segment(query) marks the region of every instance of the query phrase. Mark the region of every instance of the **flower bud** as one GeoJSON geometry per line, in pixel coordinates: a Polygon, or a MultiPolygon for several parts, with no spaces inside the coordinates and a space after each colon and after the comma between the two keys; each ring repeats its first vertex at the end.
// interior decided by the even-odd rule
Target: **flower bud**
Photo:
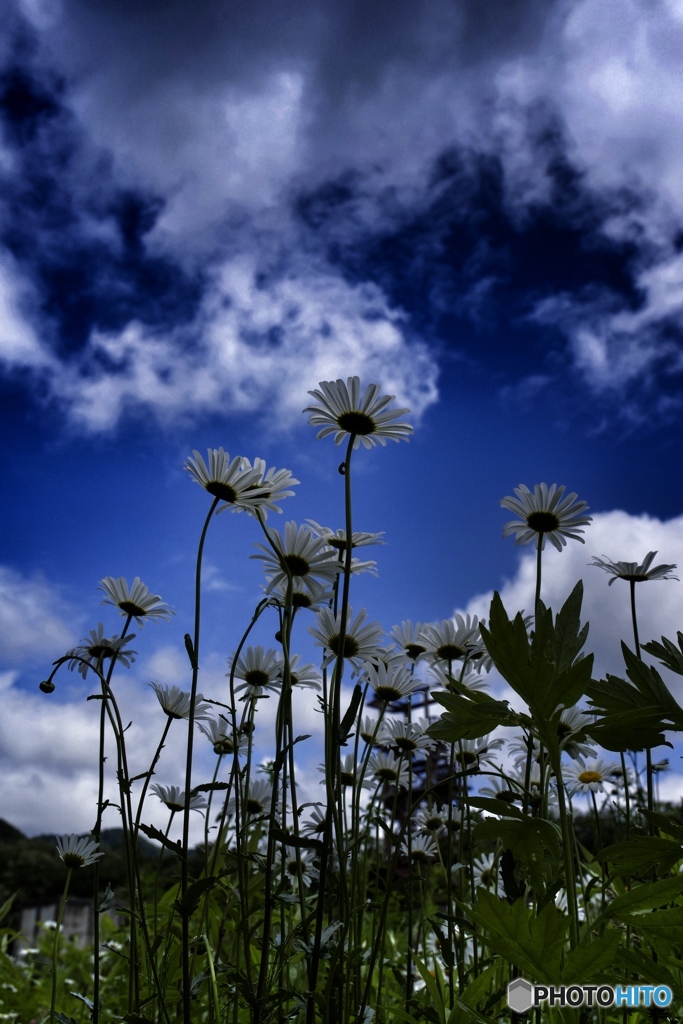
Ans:
{"type": "Polygon", "coordinates": [[[40,690],[45,693],[52,693],[55,689],[55,684],[50,680],[42,680],[39,685],[40,690]]]}

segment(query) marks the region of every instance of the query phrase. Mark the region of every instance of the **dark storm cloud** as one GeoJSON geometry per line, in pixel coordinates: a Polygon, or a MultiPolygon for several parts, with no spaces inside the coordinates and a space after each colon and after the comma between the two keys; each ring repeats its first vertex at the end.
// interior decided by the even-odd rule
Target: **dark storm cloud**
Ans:
{"type": "MultiPolygon", "coordinates": [[[[673,78],[683,46],[683,24],[676,0],[661,0],[647,8],[628,0],[619,17],[594,0],[543,2],[321,3],[147,3],[22,0],[16,22],[33,49],[22,65],[5,60],[9,205],[5,246],[41,296],[44,315],[56,327],[57,351],[80,352],[64,377],[54,363],[51,390],[74,408],[98,405],[105,426],[134,404],[171,415],[191,402],[254,407],[254,354],[276,353],[298,384],[308,365],[332,376],[352,358],[378,373],[411,362],[422,367],[418,406],[436,399],[434,354],[486,352],[482,365],[508,394],[527,380],[551,382],[567,372],[601,402],[627,386],[637,407],[639,380],[655,390],[680,374],[674,341],[683,307],[683,267],[677,261],[675,239],[683,217],[683,199],[669,186],[683,153],[663,134],[665,101],[654,87],[653,70],[673,78]],[[331,303],[338,314],[336,334],[330,327],[331,303]],[[650,47],[637,45],[636,27],[650,47]]],[[[273,363],[259,366],[262,400],[278,385],[273,363]]],[[[407,387],[408,369],[393,384],[400,391],[407,387]]]]}

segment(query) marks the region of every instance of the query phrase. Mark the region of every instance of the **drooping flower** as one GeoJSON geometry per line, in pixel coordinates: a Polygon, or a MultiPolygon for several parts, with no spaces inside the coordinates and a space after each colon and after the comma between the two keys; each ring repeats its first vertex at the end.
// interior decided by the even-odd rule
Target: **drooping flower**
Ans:
{"type": "Polygon", "coordinates": [[[568,538],[584,541],[581,527],[589,525],[593,517],[582,515],[588,508],[586,501],[577,501],[577,495],[573,492],[564,498],[565,487],[553,484],[549,489],[545,483],[535,484],[533,493],[523,484],[513,490],[518,497],[506,496],[499,504],[518,515],[520,519],[509,521],[503,528],[503,537],[514,535],[516,545],[527,544],[536,538],[536,547],[544,548],[546,535],[559,552],[565,546],[568,538]]]}
{"type": "MultiPolygon", "coordinates": [[[[272,786],[270,781],[266,779],[251,779],[247,789],[240,797],[240,814],[252,817],[262,816],[270,812],[272,793],[272,786]]],[[[229,806],[234,814],[236,808],[236,801],[234,793],[229,800],[229,806]]]]}
{"type": "Polygon", "coordinates": [[[117,662],[127,669],[135,659],[137,652],[128,648],[127,644],[135,638],[134,634],[124,637],[115,636],[110,638],[105,638],[103,624],[99,623],[96,630],[90,630],[89,635],[81,644],[66,653],[66,657],[73,659],[67,664],[70,671],[77,669],[85,680],[89,667],[94,669],[103,661],[116,657],[117,662]]]}
{"type": "MultiPolygon", "coordinates": [[[[166,786],[154,783],[150,787],[150,791],[160,799],[168,809],[175,813],[183,812],[185,807],[185,791],[178,786],[174,785],[166,786]]],[[[190,796],[190,810],[202,811],[206,806],[206,798],[200,794],[196,794],[190,796]]]]}
{"type": "Polygon", "coordinates": [[[265,593],[269,593],[279,584],[286,584],[288,573],[315,597],[319,594],[321,584],[331,586],[340,570],[340,565],[333,551],[322,538],[318,538],[305,526],[298,527],[294,520],[285,524],[285,533],[284,540],[278,530],[268,529],[268,535],[275,550],[260,543],[254,545],[261,553],[249,557],[263,561],[265,574],[270,580],[265,593]]]}
{"type": "MultiPolygon", "coordinates": [[[[235,749],[232,727],[222,716],[219,721],[212,718],[204,722],[200,723],[200,729],[206,735],[213,747],[214,752],[218,755],[225,755],[233,753],[235,749]]],[[[239,748],[239,737],[236,744],[239,748]]]]}
{"type": "Polygon", "coordinates": [[[58,853],[61,859],[66,866],[71,869],[85,867],[93,864],[105,854],[99,850],[99,843],[85,837],[79,837],[75,834],[56,837],[58,853]]]}
{"type": "Polygon", "coordinates": [[[242,681],[240,685],[235,687],[235,692],[246,690],[249,697],[261,696],[265,689],[278,690],[280,686],[281,662],[277,651],[270,649],[266,650],[260,645],[256,647],[249,646],[240,656],[233,667],[231,658],[229,664],[230,671],[234,668],[234,677],[242,681]]]}
{"type": "MultiPolygon", "coordinates": [[[[246,505],[246,511],[253,513],[255,508],[259,508],[265,517],[268,509],[281,514],[282,510],[277,503],[289,496],[293,496],[295,492],[289,488],[300,483],[288,469],[276,469],[272,467],[266,471],[266,464],[263,459],[255,458],[253,468],[261,474],[260,484],[254,486],[259,492],[258,500],[255,506],[246,505]]],[[[244,470],[250,469],[251,465],[249,460],[244,458],[244,470]]]]}
{"type": "Polygon", "coordinates": [[[677,564],[663,564],[650,568],[657,552],[651,550],[640,565],[635,562],[613,561],[604,556],[600,558],[594,556],[591,565],[602,568],[613,577],[607,582],[610,587],[617,579],[621,579],[634,582],[639,582],[651,580],[679,580],[671,571],[677,568],[677,564]]]}
{"type": "Polygon", "coordinates": [[[361,719],[358,725],[358,733],[361,738],[367,744],[380,745],[378,738],[379,734],[378,719],[368,716],[364,717],[366,718],[361,719]]]}
{"type": "Polygon", "coordinates": [[[562,769],[567,786],[568,793],[572,796],[578,793],[598,792],[602,791],[605,785],[609,783],[617,768],[617,764],[608,762],[602,758],[591,760],[587,762],[581,757],[577,757],[574,763],[562,769]]]}
{"type": "MultiPolygon", "coordinates": [[[[353,612],[349,606],[347,625],[343,646],[342,656],[347,659],[358,669],[362,667],[364,660],[381,657],[382,652],[379,644],[384,634],[380,623],[364,624],[368,613],[362,608],[353,619],[353,612]]],[[[340,631],[341,625],[341,610],[335,617],[330,608],[323,608],[316,617],[316,625],[308,627],[310,632],[316,639],[316,645],[323,647],[326,652],[323,662],[323,666],[329,665],[339,656],[341,643],[340,631]]]]}
{"type": "MultiPolygon", "coordinates": [[[[340,552],[345,552],[347,547],[346,531],[341,528],[335,531],[328,527],[322,526],[312,519],[307,519],[306,522],[315,535],[325,540],[328,545],[340,552]]],[[[375,544],[386,544],[382,539],[386,531],[371,533],[352,531],[352,549],[357,547],[375,544]]]]}
{"type": "Polygon", "coordinates": [[[413,431],[412,425],[393,422],[410,409],[387,409],[396,397],[389,395],[379,397],[380,385],[369,384],[361,397],[360,377],[348,377],[346,383],[342,380],[320,382],[320,389],[307,392],[320,404],[307,406],[303,411],[310,413],[309,424],[323,428],[316,435],[318,439],[334,433],[335,444],[340,444],[346,436],[354,435],[354,450],[362,443],[368,449],[379,443],[384,446],[388,438],[395,441],[408,440],[413,431]]]}
{"type": "Polygon", "coordinates": [[[183,468],[189,472],[192,478],[210,494],[226,503],[217,510],[221,512],[228,508],[235,512],[256,507],[262,499],[267,502],[270,488],[261,486],[262,466],[252,467],[248,459],[240,456],[231,459],[221,446],[217,449],[207,449],[207,463],[197,450],[193,450],[194,458],[188,457],[183,468]]]}
{"type": "Polygon", "coordinates": [[[301,823],[301,831],[310,835],[315,835],[324,832],[326,827],[327,821],[326,814],[321,805],[318,804],[311,809],[311,818],[301,823]]]}
{"type": "MultiPolygon", "coordinates": [[[[176,685],[170,687],[157,681],[152,681],[149,685],[153,688],[160,704],[165,713],[172,719],[189,719],[191,704],[191,693],[183,691],[176,685]]],[[[203,701],[202,693],[197,693],[195,698],[194,717],[195,722],[211,720],[212,716],[211,705],[203,701]]]]}
{"type": "Polygon", "coordinates": [[[124,617],[131,616],[135,618],[138,626],[142,627],[144,618],[152,620],[169,620],[174,613],[161,599],[158,595],[151,594],[143,582],[136,576],[129,590],[127,580],[123,577],[118,578],[106,577],[99,582],[99,588],[107,595],[102,603],[117,606],[124,617]]]}
{"type": "Polygon", "coordinates": [[[502,747],[505,741],[501,738],[492,739],[487,736],[483,736],[473,740],[465,739],[456,744],[454,755],[455,759],[463,769],[478,767],[482,764],[493,764],[494,752],[502,747]]]}

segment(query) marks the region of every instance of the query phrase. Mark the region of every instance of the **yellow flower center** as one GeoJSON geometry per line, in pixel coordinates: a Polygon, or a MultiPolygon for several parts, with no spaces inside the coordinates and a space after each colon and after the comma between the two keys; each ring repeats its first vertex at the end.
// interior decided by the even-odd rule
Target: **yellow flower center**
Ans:
{"type": "Polygon", "coordinates": [[[596,771],[588,770],[578,774],[578,782],[585,784],[601,782],[603,777],[602,774],[596,771]]]}

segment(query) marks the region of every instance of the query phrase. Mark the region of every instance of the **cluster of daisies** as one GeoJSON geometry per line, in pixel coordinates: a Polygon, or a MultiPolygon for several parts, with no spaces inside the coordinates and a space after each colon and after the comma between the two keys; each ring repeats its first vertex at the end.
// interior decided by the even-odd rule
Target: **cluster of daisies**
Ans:
{"type": "MultiPolygon", "coordinates": [[[[334,610],[341,573],[376,572],[376,562],[358,557],[353,550],[381,543],[383,534],[336,531],[309,520],[302,524],[287,522],[283,532],[266,525],[268,512],[281,512],[280,503],[298,482],[288,469],[267,468],[264,459],[230,455],[221,447],[202,454],[195,450],[185,464],[186,471],[213,499],[211,512],[245,512],[258,519],[266,541],[255,545],[266,577],[265,592],[272,604],[312,609],[316,617],[309,630],[322,652],[322,669],[348,661],[353,674],[365,687],[371,705],[381,709],[379,718],[359,717],[355,731],[365,745],[360,769],[355,755],[345,756],[338,775],[342,785],[365,787],[408,787],[413,757],[430,757],[438,747],[428,734],[431,689],[480,689],[491,664],[476,617],[458,615],[433,625],[404,621],[390,632],[388,644],[380,624],[368,621],[366,610],[334,610]],[[422,694],[425,718],[413,722],[405,713],[415,695],[422,694]]],[[[409,410],[392,408],[393,396],[380,394],[379,386],[371,383],[363,392],[358,376],[325,382],[309,393],[315,402],[304,409],[320,438],[332,435],[336,445],[348,441],[348,451],[409,439],[413,428],[399,418],[409,410]]],[[[522,545],[534,541],[540,555],[547,538],[560,552],[569,539],[583,541],[584,528],[591,523],[587,504],[561,486],[540,483],[531,490],[523,484],[500,503],[517,517],[504,525],[503,533],[522,545]]],[[[67,655],[69,666],[85,676],[91,668],[103,678],[106,661],[129,666],[135,658],[129,624],[168,620],[173,611],[137,578],[130,587],[125,579],[108,577],[100,582],[107,603],[116,606],[127,622],[121,634],[106,638],[102,624],[67,655]]],[[[487,737],[459,744],[456,756],[468,767],[486,765],[494,779],[480,791],[504,800],[544,798],[553,806],[552,780],[546,778],[540,752],[531,750],[531,775],[523,770],[530,755],[527,738],[512,744],[513,766],[504,771],[491,760],[504,741],[487,737]]],[[[569,793],[596,792],[618,777],[619,767],[602,760],[583,738],[586,717],[576,708],[565,710],[560,721],[565,751],[573,761],[566,771],[569,793]]],[[[194,718],[219,756],[237,754],[247,715],[237,733],[198,693],[192,707],[189,693],[154,682],[151,686],[168,718],[194,718]]],[[[283,687],[284,663],[280,653],[260,647],[250,647],[230,661],[231,685],[252,710],[258,699],[283,687]]],[[[456,808],[420,807],[415,818],[415,832],[403,852],[427,860],[436,855],[438,838],[459,820],[456,808]]],[[[673,565],[652,566],[656,552],[650,552],[640,564],[594,557],[592,564],[606,571],[612,578],[634,582],[672,578],[673,565]]],[[[265,779],[252,779],[241,798],[248,815],[259,817],[271,803],[271,785],[265,779]]],[[[320,671],[294,655],[289,666],[291,685],[321,689],[320,671]]],[[[185,794],[177,787],[151,787],[173,814],[185,808],[185,794]]],[[[65,837],[60,855],[91,857],[93,851],[77,848],[76,837],[65,837]]],[[[315,807],[305,830],[321,831],[325,815],[315,807]]],[[[193,795],[190,809],[203,810],[205,798],[193,795]]],[[[54,689],[51,677],[40,685],[47,693],[54,689]]]]}

